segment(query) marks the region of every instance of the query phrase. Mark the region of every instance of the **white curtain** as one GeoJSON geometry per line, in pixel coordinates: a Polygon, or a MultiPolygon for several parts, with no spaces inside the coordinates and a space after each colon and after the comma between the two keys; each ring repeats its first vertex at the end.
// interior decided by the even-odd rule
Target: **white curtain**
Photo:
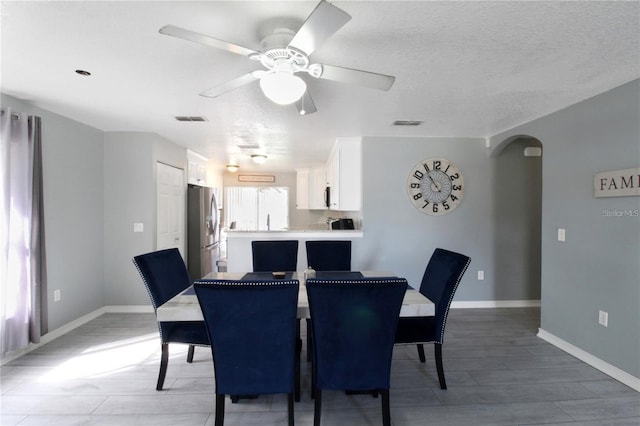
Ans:
{"type": "Polygon", "coordinates": [[[8,109],[1,109],[0,114],[0,161],[1,165],[0,184],[0,197],[2,201],[0,212],[0,335],[0,355],[27,347],[30,342],[38,343],[42,333],[46,331],[46,321],[40,321],[47,316],[43,314],[42,294],[46,294],[46,284],[42,195],[42,168],[39,118],[15,113],[8,109]]]}

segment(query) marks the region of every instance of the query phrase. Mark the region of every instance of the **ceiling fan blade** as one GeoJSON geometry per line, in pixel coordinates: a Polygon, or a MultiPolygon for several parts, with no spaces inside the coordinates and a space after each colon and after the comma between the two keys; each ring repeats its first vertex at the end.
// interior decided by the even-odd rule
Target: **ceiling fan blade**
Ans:
{"type": "Polygon", "coordinates": [[[295,35],[289,44],[289,46],[300,50],[309,55],[314,51],[327,39],[348,22],[352,18],[347,13],[336,7],[322,0],[307,18],[295,35]]]}
{"type": "Polygon", "coordinates": [[[317,111],[317,109],[314,102],[310,95],[308,90],[306,90],[301,98],[295,103],[297,108],[300,115],[308,115],[317,111]]]}
{"type": "Polygon", "coordinates": [[[257,51],[228,42],[216,39],[212,37],[175,26],[171,25],[167,25],[160,28],[159,32],[162,34],[171,36],[191,41],[227,51],[245,56],[252,54],[258,53],[257,51]]]}
{"type": "Polygon", "coordinates": [[[249,73],[242,76],[215,87],[206,90],[199,95],[201,96],[214,98],[233,90],[250,83],[259,79],[259,78],[254,76],[254,73],[249,73]]]}
{"type": "Polygon", "coordinates": [[[319,78],[345,83],[363,86],[375,89],[388,91],[395,82],[395,77],[371,72],[323,64],[322,67],[322,73],[319,78]]]}

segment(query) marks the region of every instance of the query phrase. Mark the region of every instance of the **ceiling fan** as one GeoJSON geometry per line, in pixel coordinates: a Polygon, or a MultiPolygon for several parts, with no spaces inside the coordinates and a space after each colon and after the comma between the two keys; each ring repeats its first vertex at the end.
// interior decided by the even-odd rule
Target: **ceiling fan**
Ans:
{"type": "Polygon", "coordinates": [[[202,92],[201,96],[214,98],[235,89],[258,80],[263,93],[274,102],[283,105],[295,103],[301,116],[317,111],[315,105],[306,88],[306,82],[296,74],[306,73],[311,77],[358,85],[380,90],[389,90],[395,81],[395,77],[371,72],[324,64],[311,63],[309,57],[322,43],[348,22],[352,18],[347,13],[325,1],[321,0],[297,31],[283,25],[277,27],[263,39],[261,52],[172,25],[167,25],[158,30],[162,34],[172,36],[217,48],[241,55],[260,62],[266,69],[254,71],[202,92]]]}

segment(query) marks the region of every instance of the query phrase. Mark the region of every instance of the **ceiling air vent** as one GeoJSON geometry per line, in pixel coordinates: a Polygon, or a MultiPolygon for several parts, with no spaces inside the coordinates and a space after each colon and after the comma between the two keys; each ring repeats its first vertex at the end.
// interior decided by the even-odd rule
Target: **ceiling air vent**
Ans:
{"type": "Polygon", "coordinates": [[[246,143],[240,143],[235,145],[242,150],[255,150],[260,148],[260,145],[258,144],[246,143]]]}
{"type": "Polygon", "coordinates": [[[178,121],[185,122],[203,122],[208,121],[205,117],[199,116],[177,116],[174,118],[178,121]]]}
{"type": "Polygon", "coordinates": [[[424,121],[412,120],[397,120],[393,122],[394,127],[395,126],[418,126],[422,124],[423,122],[424,121]]]}

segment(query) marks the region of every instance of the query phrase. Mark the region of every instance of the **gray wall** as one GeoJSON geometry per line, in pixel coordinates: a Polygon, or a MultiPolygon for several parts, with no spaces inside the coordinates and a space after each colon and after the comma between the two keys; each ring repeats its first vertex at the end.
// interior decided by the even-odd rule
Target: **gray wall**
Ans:
{"type": "Polygon", "coordinates": [[[534,139],[520,138],[511,142],[493,158],[493,187],[492,192],[495,247],[495,262],[493,268],[495,272],[495,294],[502,298],[518,300],[540,300],[541,248],[542,172],[541,157],[524,157],[524,147],[540,147],[540,142],[534,139]],[[513,286],[512,282],[520,282],[522,286],[513,286]]]}
{"type": "Polygon", "coordinates": [[[539,241],[539,229],[531,228],[531,223],[540,223],[540,208],[530,209],[540,199],[534,195],[540,191],[539,159],[527,163],[517,147],[496,158],[490,157],[484,139],[456,138],[412,138],[366,137],[363,141],[363,239],[354,243],[353,268],[391,271],[407,278],[411,285],[418,287],[428,261],[435,248],[440,247],[468,255],[473,260],[456,293],[455,301],[487,301],[538,300],[540,291],[540,258],[528,255],[540,244],[526,240],[532,233],[539,241]],[[435,217],[419,212],[409,200],[406,188],[409,172],[418,161],[432,157],[443,157],[454,163],[462,172],[465,186],[464,196],[459,206],[452,213],[435,217]],[[485,271],[485,281],[477,280],[477,270],[485,271]],[[497,233],[507,234],[498,238],[497,233]]]}
{"type": "Polygon", "coordinates": [[[109,132],[105,134],[104,153],[104,229],[105,305],[150,305],[149,297],[132,262],[133,256],[155,250],[156,246],[156,175],[157,161],[185,170],[185,188],[186,186],[186,150],[154,134],[134,132],[109,132]],[[132,225],[136,222],[144,223],[144,233],[134,233],[132,225]]]}
{"type": "Polygon", "coordinates": [[[517,135],[528,135],[541,141],[544,147],[543,161],[542,230],[542,329],[636,377],[640,376],[640,218],[631,216],[614,217],[602,215],[602,210],[637,211],[640,207],[640,197],[593,198],[593,179],[596,172],[638,167],[640,163],[640,81],[636,80],[593,98],[493,137],[492,145],[499,149],[501,143],[517,135]],[[609,312],[609,325],[606,329],[598,324],[598,310],[609,312]],[[566,243],[557,242],[558,227],[566,228],[566,243]]]}
{"type": "Polygon", "coordinates": [[[91,313],[105,304],[103,293],[104,285],[103,218],[103,164],[102,159],[103,133],[99,130],[31,105],[15,98],[2,94],[1,101],[3,106],[12,108],[16,111],[36,115],[42,117],[43,167],[45,227],[47,257],[49,330],[54,330],[84,315],[91,313]],[[56,288],[61,290],[61,300],[53,303],[53,292],[56,288]]]}
{"type": "Polygon", "coordinates": [[[493,234],[491,216],[491,161],[486,154],[483,139],[401,138],[365,137],[362,144],[363,162],[363,227],[364,235],[361,241],[354,242],[352,263],[354,268],[362,269],[387,270],[407,278],[413,287],[418,287],[426,265],[434,249],[440,247],[466,254],[472,258],[472,263],[459,288],[456,300],[482,300],[493,299],[493,275],[490,269],[493,262],[492,255],[493,234]],[[431,157],[444,157],[455,164],[463,173],[465,192],[460,205],[452,212],[444,216],[434,217],[418,211],[410,202],[406,188],[409,172],[418,161],[431,157]],[[487,272],[486,281],[477,281],[474,274],[476,269],[483,269],[487,272]]]}

